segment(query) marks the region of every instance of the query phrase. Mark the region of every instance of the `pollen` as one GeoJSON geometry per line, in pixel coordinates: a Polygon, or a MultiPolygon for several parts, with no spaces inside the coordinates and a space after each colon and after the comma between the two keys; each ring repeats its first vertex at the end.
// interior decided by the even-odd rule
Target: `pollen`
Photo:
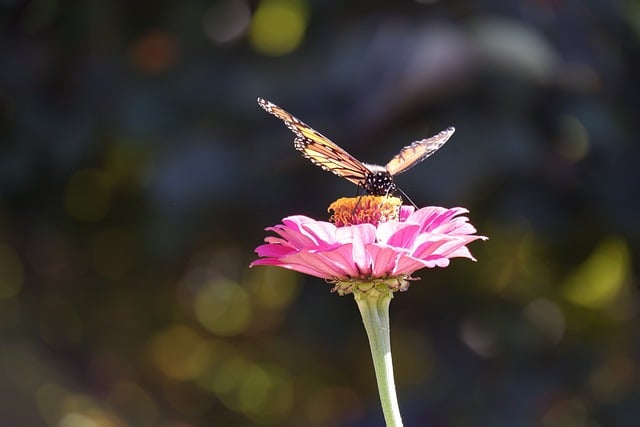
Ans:
{"type": "Polygon", "coordinates": [[[365,223],[369,223],[376,226],[381,222],[385,222],[391,220],[398,220],[400,208],[402,201],[399,197],[366,195],[361,197],[343,198],[338,199],[329,206],[328,211],[332,213],[330,219],[336,226],[341,227],[365,223]]]}

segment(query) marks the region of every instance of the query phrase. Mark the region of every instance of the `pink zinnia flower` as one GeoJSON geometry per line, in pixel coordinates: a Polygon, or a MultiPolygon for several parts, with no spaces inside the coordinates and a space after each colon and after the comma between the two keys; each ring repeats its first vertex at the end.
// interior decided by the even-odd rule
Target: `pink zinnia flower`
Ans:
{"type": "Polygon", "coordinates": [[[462,257],[475,260],[466,245],[475,240],[487,238],[475,234],[476,230],[462,214],[469,212],[463,208],[426,207],[416,210],[411,206],[400,206],[400,199],[386,197],[364,196],[360,198],[340,199],[329,207],[334,211],[333,222],[320,221],[301,215],[285,217],[281,224],[265,229],[275,233],[280,237],[270,236],[265,238],[266,243],[256,248],[259,258],[250,265],[273,265],[312,275],[337,284],[335,289],[342,293],[350,293],[352,283],[376,283],[383,282],[392,288],[405,290],[415,271],[423,268],[448,267],[451,258],[462,257]]]}
{"type": "Polygon", "coordinates": [[[370,344],[383,412],[387,425],[397,427],[402,426],[393,377],[389,325],[389,304],[395,291],[407,289],[413,273],[419,269],[448,266],[451,258],[463,257],[475,260],[467,248],[470,242],[487,237],[475,235],[476,231],[464,215],[468,210],[461,208],[425,207],[417,210],[410,206],[401,206],[402,200],[396,197],[365,196],[358,198],[345,198],[337,200],[328,209],[333,212],[330,223],[299,215],[287,217],[278,225],[266,229],[278,235],[264,238],[266,243],[255,249],[260,258],[250,265],[273,265],[312,275],[335,284],[334,290],[341,295],[352,293],[360,311],[370,344]]]}

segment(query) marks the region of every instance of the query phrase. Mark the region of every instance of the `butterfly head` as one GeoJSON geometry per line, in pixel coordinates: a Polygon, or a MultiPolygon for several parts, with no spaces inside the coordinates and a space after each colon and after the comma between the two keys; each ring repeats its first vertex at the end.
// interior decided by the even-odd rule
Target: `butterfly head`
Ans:
{"type": "Polygon", "coordinates": [[[362,185],[368,194],[379,196],[385,196],[393,193],[396,189],[392,176],[385,168],[377,165],[366,164],[366,167],[371,171],[366,176],[362,185]]]}

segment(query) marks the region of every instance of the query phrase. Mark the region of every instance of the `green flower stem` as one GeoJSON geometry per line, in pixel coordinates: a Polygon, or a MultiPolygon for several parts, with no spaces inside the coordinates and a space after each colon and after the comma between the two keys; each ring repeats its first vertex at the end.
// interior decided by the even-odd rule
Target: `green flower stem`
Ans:
{"type": "Polygon", "coordinates": [[[364,292],[354,290],[354,297],[360,311],[367,334],[369,340],[378,387],[382,407],[387,427],[402,427],[402,423],[395,389],[390,342],[389,313],[389,305],[394,294],[384,285],[379,287],[372,288],[364,292]]]}

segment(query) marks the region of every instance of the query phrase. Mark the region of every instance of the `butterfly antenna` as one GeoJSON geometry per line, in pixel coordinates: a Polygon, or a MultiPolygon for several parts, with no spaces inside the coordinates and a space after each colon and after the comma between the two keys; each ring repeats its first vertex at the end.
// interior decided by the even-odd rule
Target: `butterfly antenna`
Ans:
{"type": "Polygon", "coordinates": [[[403,190],[396,186],[395,189],[399,191],[417,210],[418,208],[418,207],[413,201],[403,190]]]}

